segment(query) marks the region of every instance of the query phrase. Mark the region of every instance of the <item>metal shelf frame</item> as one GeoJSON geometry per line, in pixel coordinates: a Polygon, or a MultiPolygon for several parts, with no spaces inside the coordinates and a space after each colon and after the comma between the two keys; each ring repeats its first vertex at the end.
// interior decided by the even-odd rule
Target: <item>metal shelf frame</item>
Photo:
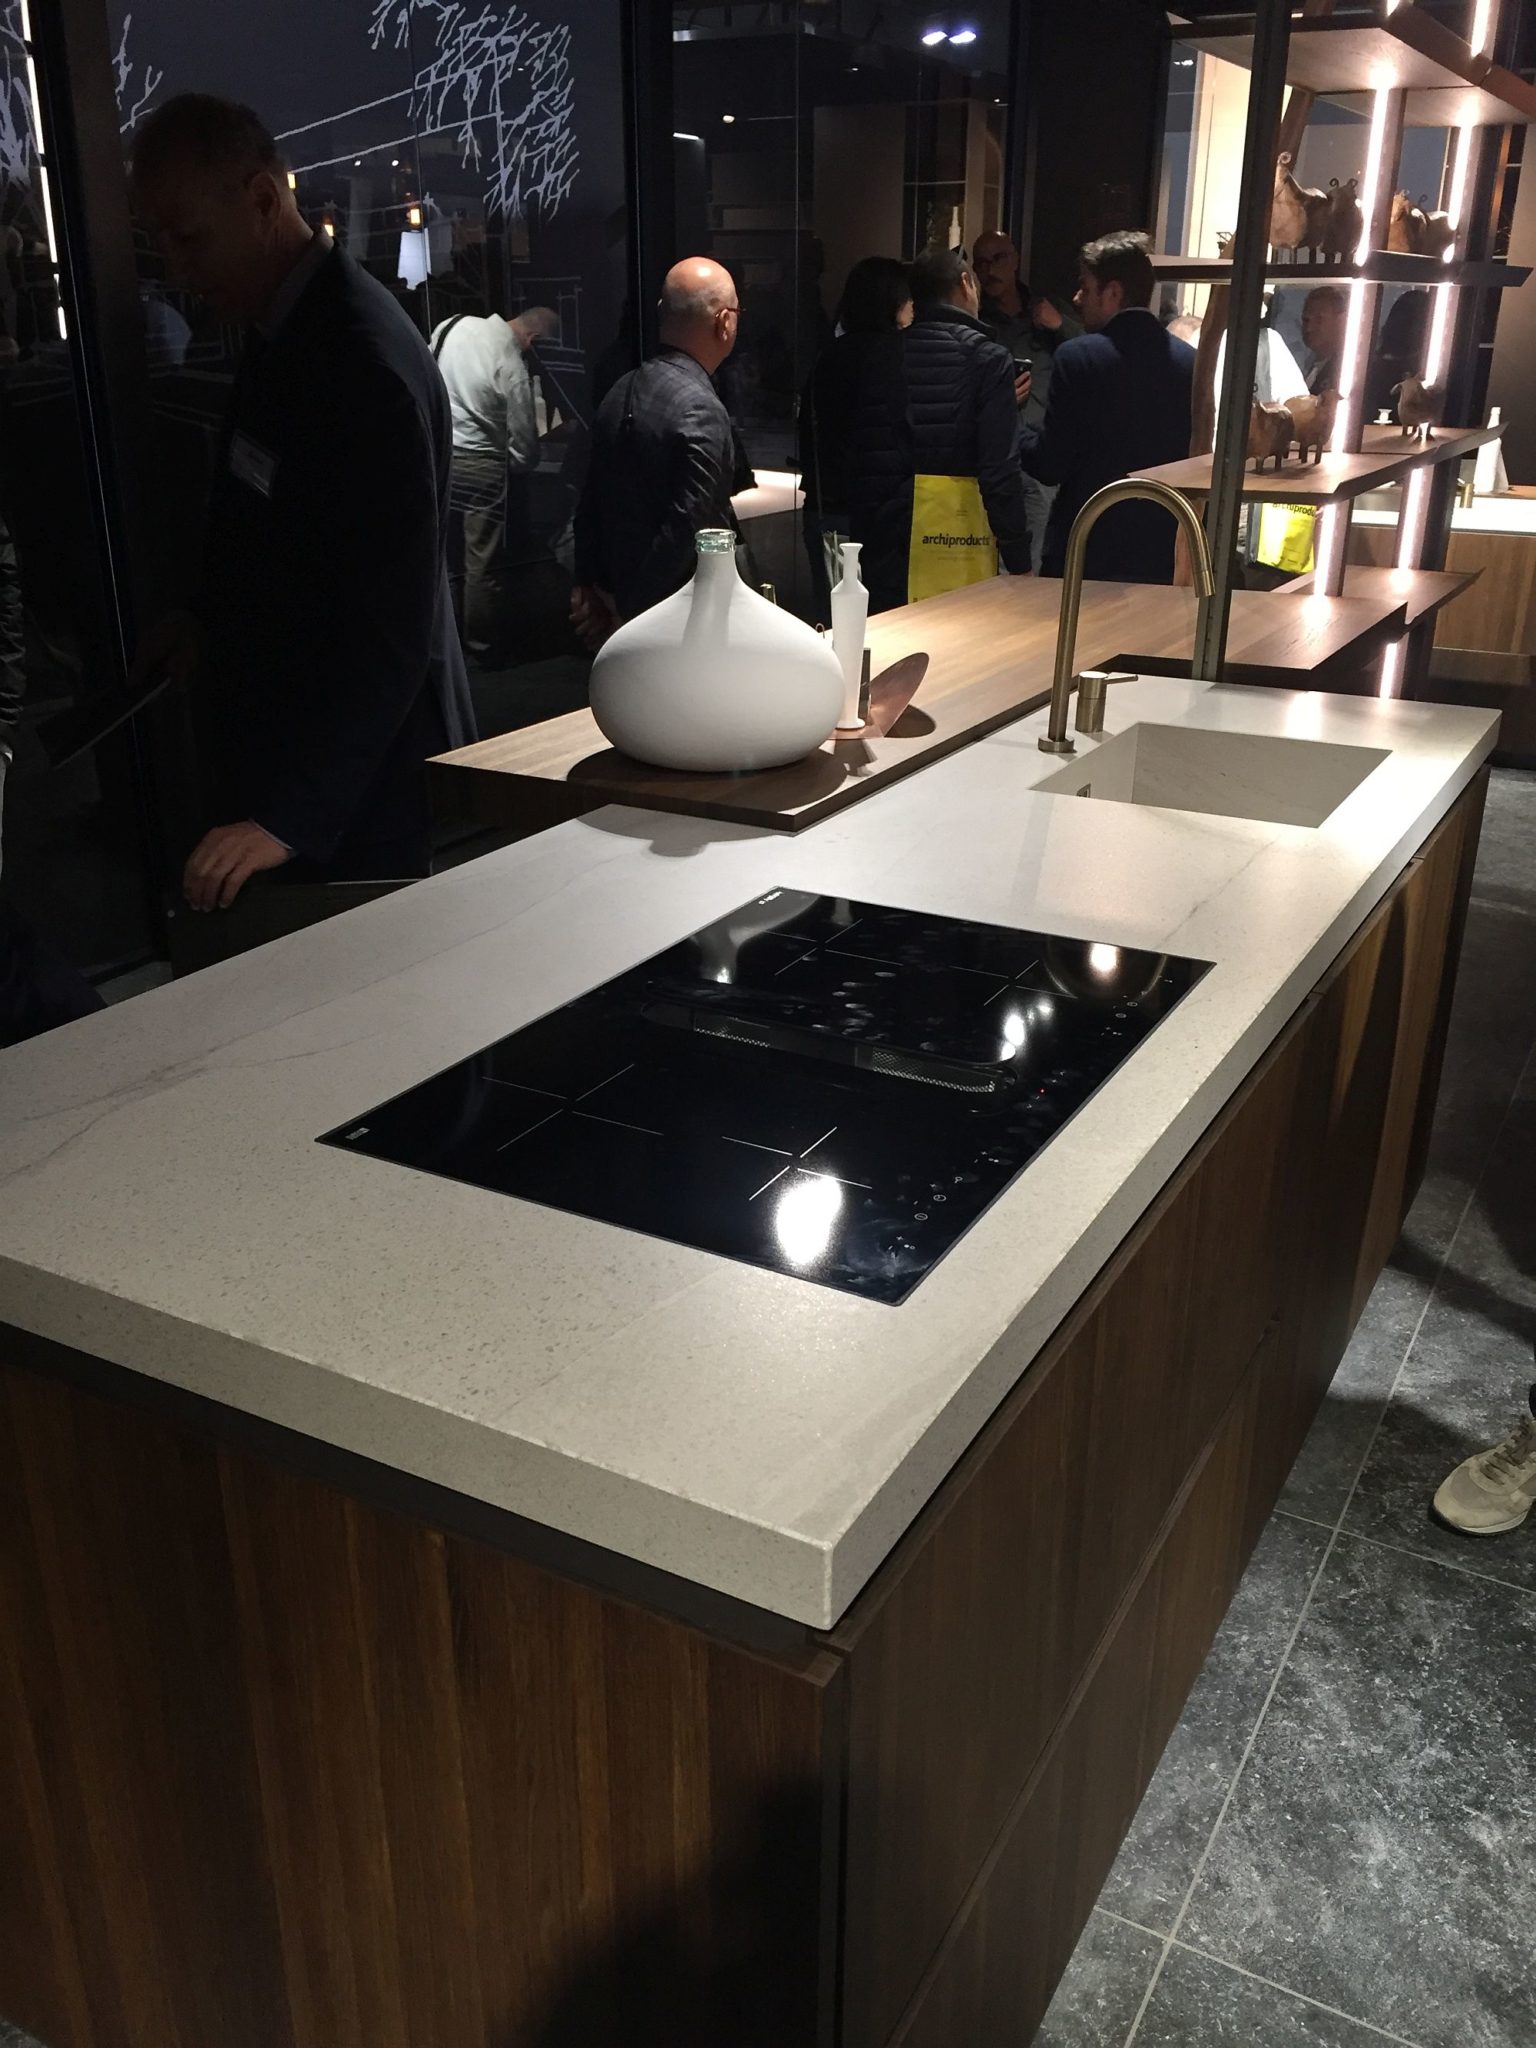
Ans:
{"type": "MultiPolygon", "coordinates": [[[[1536,121],[1536,90],[1408,1],[1393,11],[1321,0],[1263,0],[1257,10],[1188,22],[1169,16],[1178,45],[1241,63],[1252,72],[1237,226],[1230,259],[1157,255],[1160,278],[1229,286],[1227,366],[1212,455],[1162,467],[1155,475],[1204,499],[1218,589],[1193,673],[1217,677],[1224,662],[1241,506],[1252,499],[1322,505],[1312,589],[1334,597],[1345,588],[1349,520],[1354,497],[1384,482],[1402,481],[1397,566],[1404,571],[1443,566],[1458,458],[1493,436],[1484,428],[1442,430],[1428,447],[1404,448],[1395,430],[1365,426],[1360,415],[1364,365],[1385,284],[1418,284],[1437,291],[1433,325],[1450,418],[1465,418],[1473,412],[1477,328],[1485,294],[1523,285],[1530,271],[1492,260],[1499,165],[1507,160],[1509,127],[1536,121]],[[1248,392],[1252,390],[1266,282],[1340,282],[1350,293],[1354,353],[1335,452],[1318,467],[1289,464],[1261,479],[1247,465],[1248,392]],[[1277,261],[1268,244],[1275,161],[1283,132],[1293,150],[1315,98],[1361,104],[1371,117],[1362,258],[1345,266],[1277,261]],[[1460,194],[1460,244],[1451,261],[1395,254],[1384,249],[1405,126],[1431,116],[1454,130],[1453,160],[1460,194]]],[[[1399,694],[1410,651],[1406,643],[1388,651],[1381,693],[1399,694]]],[[[1427,666],[1427,644],[1419,633],[1413,652],[1427,666]]]]}

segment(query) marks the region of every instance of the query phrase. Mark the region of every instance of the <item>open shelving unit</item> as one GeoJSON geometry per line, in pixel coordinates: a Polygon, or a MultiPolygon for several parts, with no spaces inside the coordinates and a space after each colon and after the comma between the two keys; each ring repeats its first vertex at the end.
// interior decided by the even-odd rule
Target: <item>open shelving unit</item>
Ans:
{"type": "MultiPolygon", "coordinates": [[[[1403,122],[1409,126],[1445,127],[1522,125],[1536,121],[1536,87],[1494,62],[1417,5],[1402,4],[1390,12],[1355,5],[1293,21],[1285,83],[1367,114],[1376,92],[1386,89],[1404,94],[1403,122]]],[[[1256,20],[1251,13],[1206,17],[1177,39],[1186,47],[1252,68],[1256,20]]]]}
{"type": "Polygon", "coordinates": [[[1237,504],[1257,501],[1319,508],[1315,571],[1282,587],[1293,594],[1376,594],[1383,577],[1407,609],[1408,637],[1387,653],[1381,694],[1396,695],[1423,679],[1435,614],[1466,586],[1443,568],[1458,463],[1498,434],[1483,426],[1444,425],[1427,444],[1362,418],[1367,359],[1385,286],[1413,286],[1430,290],[1422,376],[1446,390],[1446,419],[1465,418],[1474,405],[1474,315],[1485,293],[1521,287],[1531,271],[1495,258],[1498,185],[1510,127],[1536,123],[1536,87],[1495,60],[1502,14],[1519,0],[1480,0],[1468,7],[1469,41],[1409,0],[1342,5],[1332,0],[1271,0],[1266,8],[1170,20],[1178,47],[1245,67],[1254,73],[1235,243],[1227,257],[1161,253],[1152,258],[1159,279],[1229,288],[1228,320],[1235,364],[1251,363],[1267,283],[1340,284],[1350,296],[1350,335],[1332,449],[1316,463],[1294,459],[1262,471],[1233,460],[1245,422],[1223,416],[1215,438],[1219,452],[1139,472],[1211,503],[1208,517],[1222,578],[1232,574],[1224,539],[1236,531],[1237,504]],[[1365,115],[1361,200],[1366,221],[1360,247],[1350,262],[1299,261],[1267,244],[1278,149],[1296,152],[1317,99],[1365,115]],[[1458,237],[1444,257],[1391,252],[1385,247],[1405,128],[1434,127],[1449,131],[1442,205],[1452,218],[1458,237]],[[1362,494],[1400,484],[1394,567],[1366,571],[1347,563],[1352,505],[1362,494]]]}
{"type": "MultiPolygon", "coordinates": [[[[1365,429],[1362,449],[1356,452],[1323,455],[1319,460],[1289,459],[1278,468],[1245,469],[1240,491],[1244,499],[1323,506],[1346,501],[1404,480],[1411,472],[1458,460],[1498,437],[1498,428],[1436,429],[1432,442],[1408,441],[1398,427],[1373,425],[1365,429]]],[[[1131,472],[1134,476],[1164,482],[1192,497],[1207,497],[1213,489],[1215,457],[1203,456],[1131,472]]]]}

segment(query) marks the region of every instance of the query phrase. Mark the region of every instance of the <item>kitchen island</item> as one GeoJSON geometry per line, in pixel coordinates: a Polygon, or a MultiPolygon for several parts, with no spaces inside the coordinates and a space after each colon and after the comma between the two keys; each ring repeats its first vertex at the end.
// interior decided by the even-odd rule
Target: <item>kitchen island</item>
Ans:
{"type": "Polygon", "coordinates": [[[633,810],[604,809],[0,1059],[0,1598],[0,1803],[8,1846],[0,1937],[0,2010],[55,2047],[464,2048],[572,2042],[936,2048],[1029,2040],[1413,1193],[1427,1141],[1494,721],[1481,712],[1149,679],[1112,691],[1107,735],[1064,766],[1037,751],[1038,718],[1020,721],[798,836],[633,810]],[[793,889],[1211,964],[1179,1002],[898,1307],[316,1142],[384,1101],[758,898],[793,889]]]}

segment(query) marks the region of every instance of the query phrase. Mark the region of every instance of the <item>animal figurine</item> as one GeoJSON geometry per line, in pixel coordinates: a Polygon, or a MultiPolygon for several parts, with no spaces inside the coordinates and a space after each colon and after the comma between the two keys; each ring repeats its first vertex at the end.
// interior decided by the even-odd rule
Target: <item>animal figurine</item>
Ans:
{"type": "Polygon", "coordinates": [[[1292,155],[1283,151],[1278,158],[1269,237],[1272,248],[1298,251],[1305,248],[1310,256],[1323,247],[1325,230],[1331,207],[1330,194],[1319,189],[1300,187],[1291,172],[1292,155]]]}
{"type": "Polygon", "coordinates": [[[1446,391],[1443,385],[1426,384],[1420,376],[1410,375],[1402,380],[1393,390],[1399,420],[1405,437],[1418,439],[1427,444],[1433,441],[1433,428],[1443,422],[1446,391]]]}
{"type": "Polygon", "coordinates": [[[1309,449],[1315,462],[1319,462],[1332,437],[1337,414],[1339,395],[1336,389],[1330,388],[1319,394],[1306,394],[1286,400],[1286,406],[1293,420],[1293,438],[1298,445],[1302,462],[1307,461],[1309,449]]]}
{"type": "Polygon", "coordinates": [[[1330,181],[1327,214],[1323,226],[1322,248],[1326,260],[1344,262],[1354,258],[1364,233],[1364,214],[1358,198],[1359,177],[1352,177],[1341,184],[1337,179],[1330,181]]]}
{"type": "Polygon", "coordinates": [[[1261,473],[1267,460],[1273,457],[1277,470],[1283,466],[1294,437],[1293,415],[1286,405],[1255,401],[1251,411],[1247,454],[1261,473]]]}
{"type": "Polygon", "coordinates": [[[1442,256],[1455,242],[1457,232],[1448,215],[1442,211],[1428,211],[1421,197],[1419,210],[1423,223],[1418,253],[1436,257],[1442,256]]]}
{"type": "Polygon", "coordinates": [[[1426,217],[1421,207],[1414,204],[1408,192],[1400,190],[1395,193],[1392,201],[1387,242],[1388,251],[1394,253],[1424,254],[1426,217]]]}

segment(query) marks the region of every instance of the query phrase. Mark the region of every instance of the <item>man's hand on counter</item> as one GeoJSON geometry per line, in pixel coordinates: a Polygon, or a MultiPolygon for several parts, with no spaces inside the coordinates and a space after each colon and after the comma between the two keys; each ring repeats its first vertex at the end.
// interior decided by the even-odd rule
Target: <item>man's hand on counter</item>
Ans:
{"type": "Polygon", "coordinates": [[[215,827],[206,833],[189,858],[182,882],[187,905],[198,912],[229,908],[252,875],[284,865],[292,856],[291,850],[250,819],[239,823],[215,827]]]}

